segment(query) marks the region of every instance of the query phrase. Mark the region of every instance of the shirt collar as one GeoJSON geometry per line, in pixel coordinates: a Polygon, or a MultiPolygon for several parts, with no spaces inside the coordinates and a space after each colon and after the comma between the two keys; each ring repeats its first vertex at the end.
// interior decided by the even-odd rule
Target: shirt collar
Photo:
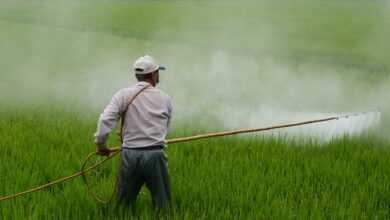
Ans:
{"type": "Polygon", "coordinates": [[[150,83],[143,81],[139,81],[141,82],[137,82],[136,85],[137,86],[145,86],[150,85],[150,83]]]}

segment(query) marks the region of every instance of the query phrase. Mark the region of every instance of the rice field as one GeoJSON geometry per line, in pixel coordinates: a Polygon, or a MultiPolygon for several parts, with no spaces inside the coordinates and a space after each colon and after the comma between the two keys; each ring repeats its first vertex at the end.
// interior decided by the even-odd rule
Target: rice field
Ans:
{"type": "MultiPolygon", "coordinates": [[[[292,2],[247,0],[240,3],[229,1],[78,1],[3,1],[0,8],[0,196],[11,194],[78,171],[85,156],[95,150],[93,135],[100,112],[116,90],[135,82],[130,73],[130,65],[135,58],[148,52],[168,65],[168,71],[162,75],[161,87],[173,97],[175,103],[172,128],[168,138],[172,138],[217,131],[277,124],[304,112],[350,112],[372,108],[379,109],[382,114],[381,124],[358,135],[346,135],[326,141],[308,137],[292,137],[287,134],[260,133],[202,140],[168,146],[167,152],[173,192],[172,211],[161,217],[172,219],[390,219],[390,143],[387,135],[390,127],[389,112],[390,108],[387,92],[390,79],[388,68],[390,31],[384,27],[390,22],[387,11],[390,7],[385,1],[331,1],[325,2],[301,0],[292,2]],[[258,105],[271,106],[274,114],[265,114],[258,105]],[[275,113],[279,109],[288,109],[283,117],[275,113]]],[[[82,180],[79,178],[52,188],[13,200],[0,202],[0,219],[124,219],[128,218],[153,219],[153,213],[149,192],[143,188],[134,213],[125,209],[116,210],[115,201],[107,205],[98,204],[89,196],[82,180]]],[[[96,172],[89,175],[93,190],[104,196],[111,194],[118,161],[117,157],[96,172]]],[[[110,146],[119,146],[117,138],[113,134],[110,138],[110,146]]]]}

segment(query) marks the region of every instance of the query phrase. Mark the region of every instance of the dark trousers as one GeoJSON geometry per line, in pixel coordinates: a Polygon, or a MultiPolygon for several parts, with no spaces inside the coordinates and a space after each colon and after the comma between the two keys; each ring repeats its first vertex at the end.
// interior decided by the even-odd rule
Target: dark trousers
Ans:
{"type": "Polygon", "coordinates": [[[117,194],[118,199],[120,203],[125,204],[134,205],[141,188],[144,183],[151,193],[154,208],[157,213],[163,208],[168,207],[171,199],[170,184],[167,163],[167,158],[163,150],[158,149],[156,150],[140,150],[124,149],[121,153],[121,164],[119,172],[119,176],[117,194]]]}

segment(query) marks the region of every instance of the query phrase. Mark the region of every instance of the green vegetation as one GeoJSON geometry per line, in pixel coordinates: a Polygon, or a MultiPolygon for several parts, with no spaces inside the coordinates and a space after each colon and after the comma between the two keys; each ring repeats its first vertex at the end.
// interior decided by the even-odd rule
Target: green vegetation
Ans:
{"type": "MultiPolygon", "coordinates": [[[[366,218],[371,219],[376,217],[382,219],[389,217],[390,192],[389,150],[390,144],[369,136],[336,140],[324,145],[313,143],[302,144],[298,141],[287,141],[282,138],[265,138],[262,134],[237,137],[213,139],[169,146],[168,153],[174,198],[173,202],[174,208],[172,216],[178,219],[209,218],[234,218],[253,219],[273,217],[278,218],[366,218]]],[[[51,111],[35,112],[18,112],[1,114],[1,132],[0,171],[2,175],[0,192],[5,195],[72,173],[77,170],[84,155],[94,150],[90,137],[94,130],[94,117],[80,117],[75,113],[52,109],[51,111]]],[[[91,219],[122,216],[114,211],[113,205],[106,206],[97,204],[88,196],[80,178],[71,182],[15,200],[0,203],[0,213],[6,219],[24,219],[27,215],[35,219],[60,218],[91,219]]],[[[111,187],[115,174],[116,162],[111,162],[104,168],[110,171],[106,181],[96,180],[93,190],[99,190],[100,194],[107,195],[112,191],[111,187]]],[[[152,212],[149,195],[146,191],[139,197],[138,214],[147,218],[152,212]]],[[[171,136],[178,136],[177,132],[173,132],[171,136]]]]}
{"type": "MultiPolygon", "coordinates": [[[[292,219],[311,218],[390,219],[390,142],[381,134],[388,131],[390,106],[386,96],[389,80],[388,61],[390,57],[389,38],[390,6],[384,1],[317,1],[301,0],[288,3],[284,1],[160,1],[92,1],[3,1],[0,9],[0,196],[17,192],[78,171],[81,162],[88,153],[94,150],[92,139],[99,113],[114,92],[129,83],[129,61],[143,53],[149,53],[169,64],[169,73],[162,77],[162,86],[175,100],[174,122],[170,138],[225,129],[225,122],[218,117],[219,109],[237,105],[255,111],[253,104],[258,103],[311,111],[349,111],[379,105],[384,117],[380,134],[377,130],[357,137],[346,137],[327,142],[266,136],[259,134],[205,140],[169,146],[167,151],[174,195],[172,219],[292,219]],[[302,87],[304,93],[296,93],[297,87],[302,87]],[[342,82],[344,86],[333,85],[342,82]]],[[[70,182],[14,200],[0,203],[0,219],[121,219],[130,213],[114,211],[114,203],[106,206],[98,204],[88,196],[82,180],[78,178],[70,182]]],[[[94,190],[104,195],[110,194],[117,167],[117,158],[101,169],[97,175],[90,175],[94,190]]],[[[136,215],[148,220],[152,213],[149,193],[145,189],[140,196],[136,215]]],[[[240,127],[246,126],[245,118],[237,118],[240,127]]],[[[118,145],[114,135],[109,142],[113,146],[118,145]]],[[[228,119],[235,117],[225,113],[228,119]]]]}

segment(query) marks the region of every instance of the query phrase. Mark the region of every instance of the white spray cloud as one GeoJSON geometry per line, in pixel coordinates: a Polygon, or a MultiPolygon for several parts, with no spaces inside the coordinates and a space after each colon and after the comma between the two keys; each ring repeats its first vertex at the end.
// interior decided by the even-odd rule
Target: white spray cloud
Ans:
{"type": "MultiPolygon", "coordinates": [[[[285,44],[281,36],[271,38],[263,32],[274,32],[271,25],[263,27],[258,45],[253,45],[255,52],[235,51],[229,44],[233,42],[240,43],[247,38],[256,39],[256,36],[242,34],[238,41],[232,41],[232,37],[226,35],[242,29],[239,21],[232,20],[223,25],[223,29],[215,35],[210,36],[206,30],[202,39],[191,39],[193,31],[189,30],[191,23],[183,22],[183,28],[177,30],[178,34],[187,38],[180,42],[162,42],[157,37],[148,40],[127,38],[106,33],[68,28],[78,22],[76,14],[70,13],[78,8],[75,4],[62,4],[61,16],[56,20],[64,27],[42,26],[33,24],[3,23],[2,26],[15,25],[15,34],[30,30],[29,36],[13,41],[17,43],[25,41],[30,50],[34,52],[34,56],[24,56],[25,60],[15,69],[22,77],[10,77],[16,82],[25,85],[24,89],[16,88],[14,83],[2,83],[6,85],[0,89],[9,94],[22,91],[22,97],[31,100],[45,94],[50,94],[51,99],[64,104],[78,100],[86,111],[97,112],[101,110],[115,91],[134,82],[129,68],[134,58],[145,53],[149,53],[168,66],[168,71],[162,74],[161,87],[173,96],[175,105],[174,116],[175,122],[187,122],[196,127],[201,119],[214,124],[210,127],[221,129],[250,128],[315,119],[332,116],[338,116],[346,112],[356,112],[379,108],[383,112],[387,114],[390,108],[385,98],[390,80],[384,80],[373,87],[368,87],[365,82],[361,82],[348,77],[354,75],[369,74],[359,67],[347,67],[337,64],[306,61],[292,62],[286,61],[263,51],[281,50],[285,44]],[[205,45],[194,40],[209,40],[205,45]],[[58,40],[64,45],[56,45],[58,40]],[[79,62],[74,57],[84,61],[79,62]]],[[[297,129],[288,129],[288,134],[313,136],[326,140],[345,134],[358,134],[371,127],[376,126],[380,118],[380,114],[370,114],[363,117],[356,117],[317,125],[307,126],[297,129]]]]}

